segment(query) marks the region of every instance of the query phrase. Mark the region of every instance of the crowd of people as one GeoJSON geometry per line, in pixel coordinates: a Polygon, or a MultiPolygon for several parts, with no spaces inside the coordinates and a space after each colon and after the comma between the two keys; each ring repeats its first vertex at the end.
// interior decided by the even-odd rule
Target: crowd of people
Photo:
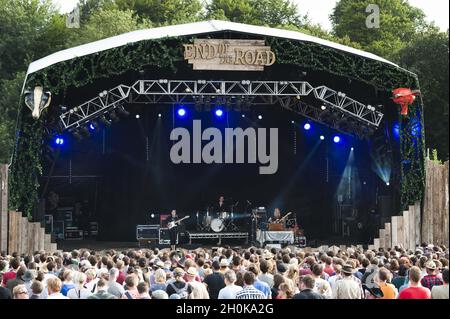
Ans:
{"type": "Polygon", "coordinates": [[[444,246],[422,245],[412,252],[399,247],[377,251],[349,248],[345,250],[309,251],[294,247],[261,249],[256,247],[242,248],[221,247],[208,249],[200,248],[194,250],[144,249],[133,249],[122,251],[109,250],[98,252],[85,249],[50,254],[42,251],[29,255],[23,255],[2,253],[0,259],[0,299],[291,299],[449,299],[448,249],[444,246]]]}

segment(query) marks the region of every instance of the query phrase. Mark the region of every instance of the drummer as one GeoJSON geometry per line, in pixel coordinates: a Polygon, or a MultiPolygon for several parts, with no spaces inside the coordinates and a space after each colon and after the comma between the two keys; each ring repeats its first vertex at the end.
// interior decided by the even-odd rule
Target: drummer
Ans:
{"type": "Polygon", "coordinates": [[[218,202],[213,206],[214,210],[215,213],[219,214],[227,211],[227,207],[224,196],[222,194],[219,198],[218,202]]]}

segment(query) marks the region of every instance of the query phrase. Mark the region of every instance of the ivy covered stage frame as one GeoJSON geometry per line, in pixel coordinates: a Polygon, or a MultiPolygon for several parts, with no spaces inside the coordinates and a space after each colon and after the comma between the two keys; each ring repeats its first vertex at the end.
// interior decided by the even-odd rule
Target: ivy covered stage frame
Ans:
{"type": "MultiPolygon", "coordinates": [[[[24,88],[31,89],[40,84],[54,96],[64,97],[69,89],[85,87],[100,79],[123,75],[129,71],[138,71],[145,67],[153,67],[175,73],[178,65],[184,61],[183,44],[193,42],[192,36],[142,41],[58,63],[30,75],[27,80],[24,88]]],[[[414,74],[391,65],[313,43],[279,38],[262,37],[275,53],[277,58],[276,64],[292,66],[301,69],[327,72],[334,75],[365,83],[372,86],[377,90],[389,93],[395,88],[404,87],[419,89],[417,78],[414,74]]],[[[39,181],[42,174],[42,151],[44,147],[44,130],[49,120],[48,111],[53,105],[42,113],[40,120],[33,119],[30,110],[24,106],[22,97],[17,136],[10,171],[10,208],[22,211],[31,220],[33,211],[39,200],[39,181]]],[[[425,177],[424,165],[425,153],[423,115],[423,106],[418,98],[416,103],[410,106],[410,113],[406,118],[399,115],[400,135],[400,192],[401,210],[423,198],[425,177]]]]}

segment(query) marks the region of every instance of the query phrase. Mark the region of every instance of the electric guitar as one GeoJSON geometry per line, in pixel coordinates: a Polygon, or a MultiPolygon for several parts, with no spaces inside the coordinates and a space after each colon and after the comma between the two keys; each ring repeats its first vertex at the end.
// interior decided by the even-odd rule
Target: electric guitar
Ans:
{"type": "Polygon", "coordinates": [[[171,229],[175,227],[182,221],[185,219],[189,218],[191,216],[186,216],[176,221],[172,221],[168,223],[168,229],[171,229]]]}
{"type": "Polygon", "coordinates": [[[292,212],[290,212],[281,218],[277,219],[271,222],[274,223],[280,223],[284,222],[284,219],[288,217],[288,216],[292,214],[292,212]]]}

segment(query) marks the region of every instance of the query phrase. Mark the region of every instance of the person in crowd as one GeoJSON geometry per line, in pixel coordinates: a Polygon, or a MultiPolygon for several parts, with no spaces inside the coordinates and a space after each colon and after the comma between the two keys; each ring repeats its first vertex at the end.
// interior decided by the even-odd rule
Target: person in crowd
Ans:
{"type": "Polygon", "coordinates": [[[42,293],[44,289],[43,283],[37,280],[33,280],[32,284],[31,285],[31,294],[29,294],[29,299],[42,299],[41,296],[42,293]]]}
{"type": "Polygon", "coordinates": [[[236,299],[236,294],[242,290],[243,288],[240,286],[235,285],[235,283],[237,279],[236,272],[232,270],[228,270],[224,275],[224,281],[226,285],[227,286],[223,288],[219,291],[218,298],[219,299],[236,299]]]}
{"type": "Polygon", "coordinates": [[[36,271],[31,269],[27,269],[22,277],[23,282],[24,280],[24,284],[27,289],[29,297],[30,295],[31,297],[31,287],[32,283],[36,276],[36,271]]]}
{"type": "Polygon", "coordinates": [[[436,273],[437,272],[437,268],[436,264],[432,259],[425,264],[427,275],[422,278],[421,283],[422,286],[428,288],[430,291],[434,286],[438,286],[443,285],[443,281],[438,276],[436,273]]]}
{"type": "Polygon", "coordinates": [[[398,290],[397,289],[394,285],[390,283],[392,274],[389,270],[383,267],[381,267],[378,272],[377,280],[376,281],[382,292],[383,296],[378,299],[396,299],[398,294],[398,290]]]}
{"type": "Polygon", "coordinates": [[[236,299],[266,299],[266,295],[259,290],[254,287],[253,285],[255,281],[255,276],[254,272],[250,271],[247,271],[244,275],[243,280],[244,278],[244,288],[236,294],[236,299]]]}
{"type": "Polygon", "coordinates": [[[108,293],[109,293],[120,299],[124,295],[125,291],[122,285],[120,285],[117,281],[118,275],[119,277],[119,272],[117,268],[111,268],[109,271],[108,291],[108,293]]]}
{"type": "Polygon", "coordinates": [[[141,281],[137,286],[137,290],[139,294],[139,298],[137,299],[151,299],[149,292],[149,288],[147,283],[143,281],[141,281]]]}
{"type": "Polygon", "coordinates": [[[73,271],[68,269],[64,271],[62,277],[63,283],[62,281],[61,293],[65,296],[67,296],[68,291],[75,287],[75,285],[73,281],[73,271]]]}
{"type": "Polygon", "coordinates": [[[74,281],[75,287],[69,290],[67,294],[67,296],[71,299],[86,299],[93,293],[88,289],[84,287],[84,286],[86,282],[86,274],[81,272],[76,272],[74,275],[74,281]]]}
{"type": "Polygon", "coordinates": [[[47,299],[69,299],[68,297],[63,295],[61,292],[62,287],[62,283],[60,279],[56,277],[57,278],[49,278],[47,281],[47,288],[48,292],[47,299]]]}
{"type": "Polygon", "coordinates": [[[126,277],[125,282],[125,291],[123,295],[122,294],[122,299],[140,299],[140,295],[137,289],[137,286],[139,282],[139,277],[135,274],[131,274],[126,277]]]}
{"type": "Polygon", "coordinates": [[[8,280],[6,287],[7,288],[12,292],[15,286],[24,284],[25,283],[23,279],[22,279],[26,271],[26,267],[24,266],[20,266],[17,270],[15,274],[16,276],[16,278],[8,280]]]}
{"type": "Polygon", "coordinates": [[[317,263],[312,266],[312,276],[314,279],[315,284],[313,290],[314,292],[319,294],[328,299],[331,298],[332,294],[332,289],[329,282],[326,280],[321,278],[323,274],[323,266],[317,263]]]}
{"type": "Polygon", "coordinates": [[[174,269],[173,274],[174,278],[170,282],[169,280],[167,286],[166,291],[169,297],[173,295],[178,295],[180,299],[191,299],[191,297],[193,290],[192,286],[188,283],[184,281],[183,277],[185,273],[183,269],[178,267],[174,269]]]}
{"type": "Polygon", "coordinates": [[[209,294],[204,284],[196,280],[197,276],[198,278],[198,273],[196,268],[192,266],[187,269],[185,276],[187,284],[188,282],[192,287],[192,299],[209,299],[209,294]]]}
{"type": "Polygon", "coordinates": [[[432,299],[449,299],[449,270],[450,269],[446,268],[442,271],[442,275],[443,285],[434,285],[431,290],[431,295],[432,299]]]}
{"type": "Polygon", "coordinates": [[[150,287],[151,292],[155,291],[160,290],[166,291],[167,286],[166,282],[167,280],[166,276],[167,277],[166,273],[163,268],[158,268],[154,273],[154,282],[150,287]]]}
{"type": "Polygon", "coordinates": [[[405,279],[406,281],[408,268],[407,264],[401,264],[400,266],[399,264],[399,269],[396,277],[392,279],[392,283],[396,288],[399,292],[401,286],[405,284],[405,279]]]}
{"type": "Polygon", "coordinates": [[[153,292],[152,293],[152,299],[169,299],[169,297],[167,293],[166,292],[166,291],[161,290],[157,290],[153,292]]]}
{"type": "Polygon", "coordinates": [[[12,292],[13,298],[14,299],[29,299],[28,291],[27,290],[24,284],[20,284],[15,286],[14,287],[12,292]]]}
{"type": "Polygon", "coordinates": [[[102,278],[100,278],[97,283],[97,292],[89,296],[88,299],[116,299],[118,298],[114,295],[108,292],[108,281],[102,278]]]}
{"type": "Polygon", "coordinates": [[[315,280],[313,276],[309,275],[305,275],[300,278],[300,292],[294,295],[292,299],[324,299],[324,296],[318,293],[314,292],[315,282],[315,280]]]}
{"type": "Polygon", "coordinates": [[[220,271],[220,264],[217,260],[212,263],[213,273],[205,277],[204,282],[204,283],[207,287],[209,293],[210,299],[218,299],[218,295],[220,290],[225,287],[225,283],[224,276],[220,271]]]}
{"type": "Polygon", "coordinates": [[[341,279],[342,277],[341,273],[342,267],[340,264],[337,264],[333,266],[334,271],[334,275],[333,275],[328,278],[328,282],[329,282],[331,288],[333,289],[335,284],[337,280],[341,279]]]}
{"type": "Polygon", "coordinates": [[[292,299],[294,292],[291,286],[292,285],[290,285],[286,283],[282,283],[281,285],[280,283],[278,294],[274,299],[292,299]]]}
{"type": "Polygon", "coordinates": [[[353,274],[354,272],[353,265],[349,264],[345,264],[341,269],[342,277],[340,280],[337,280],[332,291],[332,299],[362,299],[363,297],[362,288],[360,284],[354,278],[353,274]]]}
{"type": "MultiPolygon", "coordinates": [[[[271,290],[268,284],[258,279],[258,274],[259,276],[260,272],[257,265],[256,264],[252,264],[248,266],[248,271],[253,272],[255,275],[255,279],[253,285],[256,289],[260,290],[265,296],[265,299],[271,299],[271,290]]],[[[292,286],[294,285],[290,285],[293,291],[294,288],[292,286]]]]}
{"type": "Polygon", "coordinates": [[[20,260],[17,258],[12,258],[9,262],[9,267],[10,267],[9,271],[5,272],[3,275],[2,283],[3,287],[6,287],[8,281],[16,278],[16,274],[19,269],[20,265],[20,260]]]}
{"type": "Polygon", "coordinates": [[[431,293],[429,289],[421,285],[420,281],[422,274],[421,268],[414,266],[409,269],[409,286],[401,291],[399,294],[398,299],[431,299],[431,293]]]}

